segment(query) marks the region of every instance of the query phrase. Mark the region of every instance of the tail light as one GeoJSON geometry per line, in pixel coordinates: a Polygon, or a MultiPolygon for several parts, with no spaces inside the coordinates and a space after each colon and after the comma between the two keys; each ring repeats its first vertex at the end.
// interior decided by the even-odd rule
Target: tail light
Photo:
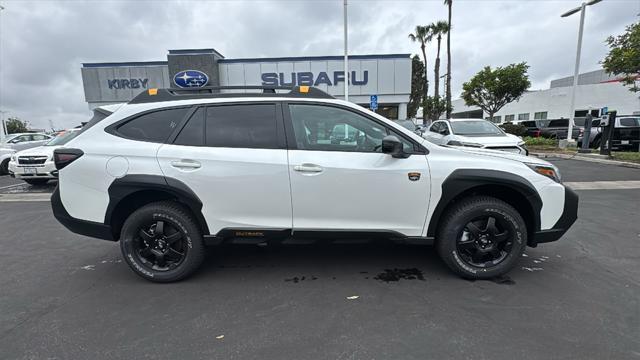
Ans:
{"type": "Polygon", "coordinates": [[[534,137],[540,137],[541,133],[541,130],[535,130],[533,133],[534,137]]]}
{"type": "Polygon", "coordinates": [[[84,154],[82,150],[69,148],[70,149],[66,149],[63,148],[54,150],[54,162],[57,170],[60,170],[79,158],[84,154]]]}

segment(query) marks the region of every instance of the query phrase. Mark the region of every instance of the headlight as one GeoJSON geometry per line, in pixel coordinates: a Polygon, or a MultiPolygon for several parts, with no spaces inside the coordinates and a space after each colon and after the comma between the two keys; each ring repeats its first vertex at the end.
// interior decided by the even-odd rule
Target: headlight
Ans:
{"type": "Polygon", "coordinates": [[[526,165],[530,167],[531,169],[537,173],[547,177],[559,183],[562,183],[561,176],[558,169],[554,166],[547,166],[543,165],[526,163],[526,165]]]}
{"type": "Polygon", "coordinates": [[[520,141],[516,144],[519,146],[524,146],[525,145],[525,141],[520,141]]]}
{"type": "Polygon", "coordinates": [[[477,143],[463,142],[455,140],[452,140],[448,141],[447,145],[454,146],[460,146],[473,147],[480,148],[484,146],[484,145],[477,143]]]}

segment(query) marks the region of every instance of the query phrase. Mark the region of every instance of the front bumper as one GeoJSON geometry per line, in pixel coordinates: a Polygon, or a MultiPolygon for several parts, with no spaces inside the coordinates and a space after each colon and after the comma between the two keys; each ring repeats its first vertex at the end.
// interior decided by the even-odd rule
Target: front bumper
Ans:
{"type": "Polygon", "coordinates": [[[71,216],[65,209],[60,197],[59,186],[57,186],[51,197],[51,204],[54,216],[57,220],[69,230],[77,234],[83,235],[100,239],[116,241],[115,240],[110,226],[100,223],[78,219],[71,216]]]}
{"type": "Polygon", "coordinates": [[[44,164],[32,165],[25,165],[19,164],[10,160],[8,169],[10,174],[14,177],[20,179],[57,179],[58,175],[58,171],[52,161],[45,162],[44,164]]]}
{"type": "Polygon", "coordinates": [[[553,242],[559,239],[564,235],[577,219],[579,197],[573,190],[565,186],[565,200],[562,214],[554,226],[550,229],[542,230],[535,232],[533,238],[529,243],[530,246],[534,247],[541,243],[553,242]]]}

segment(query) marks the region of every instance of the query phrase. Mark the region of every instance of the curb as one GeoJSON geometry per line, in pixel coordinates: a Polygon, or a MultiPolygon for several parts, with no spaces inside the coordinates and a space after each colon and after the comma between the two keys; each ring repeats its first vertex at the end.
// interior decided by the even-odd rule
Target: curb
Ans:
{"type": "Polygon", "coordinates": [[[554,158],[571,159],[592,162],[604,164],[621,166],[626,167],[640,169],[640,163],[637,163],[621,161],[595,158],[587,156],[582,155],[578,153],[572,155],[556,153],[536,152],[532,152],[529,154],[541,158],[554,158]]]}

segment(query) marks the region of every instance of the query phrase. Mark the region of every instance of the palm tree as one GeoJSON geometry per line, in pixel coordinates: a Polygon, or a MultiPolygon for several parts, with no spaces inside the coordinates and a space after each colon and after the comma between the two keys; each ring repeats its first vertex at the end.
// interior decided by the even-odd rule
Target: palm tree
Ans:
{"type": "MultiPolygon", "coordinates": [[[[423,26],[417,25],[414,32],[409,34],[409,38],[414,42],[420,42],[421,46],[421,50],[423,55],[423,59],[425,64],[424,71],[425,84],[424,91],[425,99],[428,94],[428,79],[427,72],[428,72],[426,52],[426,44],[432,40],[433,36],[431,28],[428,26],[423,26]]],[[[423,121],[426,125],[427,116],[426,109],[423,105],[423,121]]]]}
{"type": "Polygon", "coordinates": [[[439,84],[440,78],[439,74],[440,70],[440,52],[441,38],[443,34],[448,34],[449,28],[449,24],[445,21],[439,21],[436,23],[432,23],[430,27],[432,31],[432,35],[436,36],[437,42],[437,54],[435,62],[434,71],[434,115],[439,112],[438,117],[441,113],[439,109],[440,107],[439,84]]]}
{"type": "Polygon", "coordinates": [[[451,63],[451,44],[450,40],[452,15],[452,4],[453,0],[444,0],[444,4],[448,6],[448,26],[449,28],[447,32],[447,65],[446,88],[446,116],[448,119],[451,118],[451,63]]]}

